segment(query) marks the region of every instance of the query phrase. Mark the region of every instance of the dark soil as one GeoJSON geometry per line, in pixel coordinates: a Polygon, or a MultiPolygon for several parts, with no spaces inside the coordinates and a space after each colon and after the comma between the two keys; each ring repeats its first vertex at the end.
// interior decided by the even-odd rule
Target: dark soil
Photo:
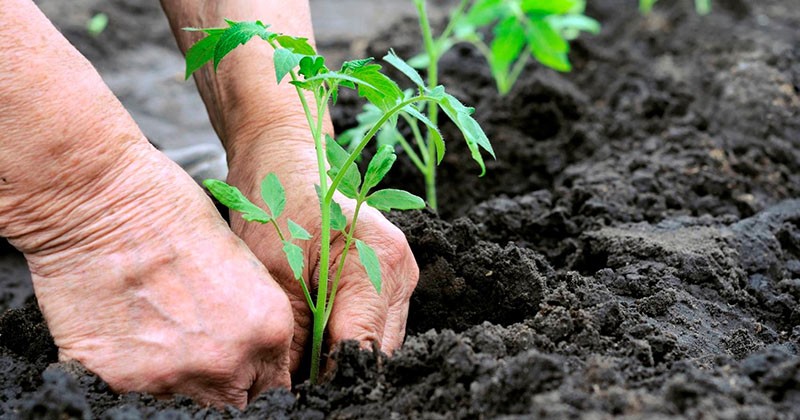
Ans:
{"type": "MultiPolygon", "coordinates": [[[[603,34],[576,42],[571,56],[575,71],[563,75],[531,64],[514,91],[502,99],[496,95],[487,69],[473,49],[459,46],[445,57],[443,83],[465,102],[474,106],[499,156],[488,164],[488,175],[481,180],[452,127],[443,127],[450,146],[440,176],[441,217],[427,211],[390,215],[407,234],[421,269],[421,280],[412,302],[406,345],[391,358],[345,345],[335,355],[339,368],[328,384],[267,392],[245,411],[203,409],[184,397],[162,402],[142,394],[114,395],[101,380],[73,365],[54,364],[56,352],[35,306],[7,311],[0,320],[0,417],[205,418],[493,418],[503,416],[570,418],[711,418],[744,419],[800,418],[800,78],[800,11],[793,0],[716,0],[711,16],[695,17],[690,1],[661,0],[651,17],[638,16],[634,1],[592,0],[588,13],[604,23],[603,34]]],[[[414,55],[418,32],[413,21],[401,21],[369,46],[370,55],[381,56],[391,46],[402,56],[414,55]]],[[[343,97],[336,124],[341,129],[353,124],[358,107],[353,98],[343,97]]],[[[421,187],[410,165],[400,163],[393,184],[421,187]]],[[[5,306],[14,294],[0,289],[5,306]]]]}

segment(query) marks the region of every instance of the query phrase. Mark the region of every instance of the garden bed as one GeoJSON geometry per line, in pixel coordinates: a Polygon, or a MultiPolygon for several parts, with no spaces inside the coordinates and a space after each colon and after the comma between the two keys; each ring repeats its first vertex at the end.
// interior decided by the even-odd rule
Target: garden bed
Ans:
{"type": "MultiPolygon", "coordinates": [[[[800,408],[800,37],[800,10],[790,1],[716,0],[710,16],[697,17],[689,1],[661,0],[651,16],[641,17],[630,0],[590,0],[587,14],[603,23],[603,33],[577,41],[570,56],[575,70],[565,75],[531,64],[510,95],[498,97],[487,68],[472,47],[457,47],[444,57],[442,81],[452,93],[474,107],[498,155],[487,164],[487,175],[482,179],[453,126],[442,126],[449,149],[440,171],[440,216],[428,211],[391,214],[391,218],[406,233],[422,273],[412,302],[406,344],[391,358],[345,345],[336,355],[339,370],[328,384],[267,392],[244,411],[203,409],[184,397],[162,402],[143,394],[114,395],[101,380],[73,365],[54,364],[57,353],[33,301],[18,309],[29,293],[18,270],[0,276],[0,304],[7,309],[0,319],[0,418],[17,414],[122,418],[163,416],[285,418],[495,417],[506,414],[568,418],[615,415],[708,418],[797,418],[800,408]]],[[[417,53],[418,31],[414,20],[401,20],[369,43],[367,55],[382,57],[390,47],[406,58],[417,53]]],[[[390,181],[422,194],[422,181],[402,155],[390,181]]],[[[338,132],[352,125],[360,103],[352,96],[343,96],[334,114],[338,132]]],[[[120,8],[132,19],[151,20],[154,6],[120,8]]],[[[101,60],[114,60],[91,39],[78,35],[101,60]]],[[[0,260],[0,274],[11,271],[19,260],[9,253],[0,260]]]]}

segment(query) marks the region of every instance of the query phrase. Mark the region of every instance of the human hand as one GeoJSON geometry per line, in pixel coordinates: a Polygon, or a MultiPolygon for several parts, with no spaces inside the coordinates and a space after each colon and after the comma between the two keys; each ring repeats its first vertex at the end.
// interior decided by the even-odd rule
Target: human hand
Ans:
{"type": "MultiPolygon", "coordinates": [[[[360,264],[355,247],[351,249],[344,268],[328,326],[329,345],[334,345],[344,340],[355,339],[365,346],[375,343],[388,354],[399,347],[403,341],[410,297],[418,281],[419,271],[404,234],[378,211],[368,206],[362,206],[354,236],[370,245],[376,252],[381,265],[382,277],[382,292],[378,294],[360,264]]],[[[320,183],[313,145],[301,140],[309,135],[300,128],[282,127],[262,134],[260,140],[241,142],[253,146],[246,154],[239,150],[231,161],[228,183],[237,186],[254,202],[260,202],[260,181],[269,172],[275,172],[284,186],[287,198],[284,214],[307,229],[317,239],[302,243],[307,261],[303,278],[312,280],[310,289],[315,289],[318,276],[319,233],[320,217],[319,202],[313,185],[320,183]]],[[[233,229],[260,259],[288,294],[295,317],[295,329],[291,352],[291,370],[297,369],[312,332],[312,316],[299,283],[294,277],[283,253],[281,241],[271,226],[246,222],[234,213],[231,222],[233,229]]],[[[339,267],[335,264],[345,245],[345,236],[334,232],[332,236],[332,274],[339,267]]],[[[355,206],[355,202],[337,194],[335,199],[341,206],[345,215],[351,219],[355,206]]]]}
{"type": "MultiPolygon", "coordinates": [[[[293,319],[287,297],[256,258],[219,218],[209,200],[190,178],[142,139],[143,144],[129,148],[122,165],[114,167],[112,180],[94,178],[85,189],[73,187],[51,198],[51,208],[65,212],[46,216],[45,221],[28,220],[28,226],[39,226],[47,220],[57,220],[68,229],[49,234],[59,234],[55,242],[43,236],[18,238],[15,245],[26,251],[39,304],[59,350],[60,360],[76,360],[105,380],[115,391],[142,391],[161,397],[184,393],[200,402],[219,406],[230,404],[240,408],[266,388],[290,386],[288,365],[293,319]]],[[[87,156],[83,161],[102,160],[104,156],[87,156]]]]}

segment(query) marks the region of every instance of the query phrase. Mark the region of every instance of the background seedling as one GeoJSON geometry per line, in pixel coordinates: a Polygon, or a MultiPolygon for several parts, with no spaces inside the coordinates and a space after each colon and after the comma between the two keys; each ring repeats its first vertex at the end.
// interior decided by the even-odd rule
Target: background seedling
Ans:
{"type": "MultiPolygon", "coordinates": [[[[413,68],[427,68],[427,87],[432,90],[438,83],[439,60],[457,43],[465,42],[474,45],[487,61],[499,92],[502,96],[509,92],[530,60],[534,58],[544,65],[560,71],[570,71],[571,65],[567,56],[569,49],[569,40],[576,38],[581,31],[596,33],[601,29],[599,23],[583,14],[586,3],[582,0],[462,0],[451,13],[446,27],[438,37],[434,36],[428,16],[425,0],[413,0],[417,9],[423,38],[424,53],[408,61],[413,68]],[[491,32],[492,36],[487,40],[484,32],[491,32]]],[[[393,127],[385,130],[379,135],[379,144],[399,144],[424,177],[427,201],[433,209],[437,209],[436,176],[436,145],[440,142],[438,132],[429,129],[424,137],[420,125],[405,116],[414,137],[413,145],[393,127]]],[[[358,126],[342,135],[340,142],[353,147],[361,136],[377,118],[379,110],[368,104],[358,119],[358,126]]],[[[438,124],[438,107],[427,108],[427,118],[434,126],[438,124]]]]}
{"type": "Polygon", "coordinates": [[[364,204],[383,211],[424,208],[422,199],[400,189],[375,189],[391,168],[396,159],[394,146],[386,144],[380,146],[363,175],[354,164],[363,150],[382,128],[392,130],[400,117],[427,126],[431,137],[430,160],[438,163],[446,151],[435,121],[424,116],[419,110],[424,105],[430,110],[442,109],[462,131],[474,159],[485,173],[481,149],[494,155],[490,142],[471,114],[475,111],[465,106],[446,92],[444,86],[426,86],[421,77],[413,68],[391,52],[383,59],[403,73],[416,85],[416,91],[403,93],[394,81],[381,72],[381,66],[368,59],[345,62],[338,71],[326,68],[325,61],[305,39],[272,32],[261,21],[249,22],[227,21],[229,27],[186,30],[202,31],[206,35],[188,50],[186,56],[186,78],[211,60],[216,71],[223,58],[237,47],[257,36],[274,48],[275,76],[279,84],[286,79],[296,88],[316,150],[319,183],[316,187],[321,209],[319,248],[319,285],[314,298],[304,275],[307,257],[299,244],[313,238],[307,229],[292,220],[282,218],[286,202],[285,191],[276,174],[267,174],[261,184],[261,194],[265,209],[253,203],[236,188],[218,180],[207,180],[203,183],[220,202],[240,214],[246,221],[273,225],[283,244],[284,253],[295,277],[299,282],[314,318],[310,381],[317,382],[319,372],[323,334],[331,313],[348,252],[355,245],[361,263],[378,294],[381,290],[381,273],[377,254],[368,244],[354,236],[359,215],[364,204]],[[372,105],[375,118],[348,152],[323,132],[323,120],[329,102],[336,102],[340,88],[354,89],[372,105]],[[346,245],[338,261],[338,270],[331,276],[331,231],[343,232],[346,245]],[[350,223],[334,198],[335,190],[356,203],[350,223]],[[313,94],[313,103],[307,100],[304,91],[313,94]]]}
{"type": "MultiPolygon", "coordinates": [[[[696,12],[700,15],[705,15],[711,12],[711,0],[695,0],[695,6],[696,12]]],[[[639,4],[640,10],[644,15],[650,13],[657,0],[640,0],[639,4]]]]}

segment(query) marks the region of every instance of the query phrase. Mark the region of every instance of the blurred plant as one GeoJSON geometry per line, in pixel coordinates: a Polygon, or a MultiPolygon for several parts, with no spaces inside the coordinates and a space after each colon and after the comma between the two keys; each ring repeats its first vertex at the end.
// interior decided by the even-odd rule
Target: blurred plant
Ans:
{"type": "Polygon", "coordinates": [[[88,20],[86,25],[86,29],[89,34],[93,36],[97,36],[103,32],[106,28],[108,24],[109,20],[106,14],[101,12],[96,14],[88,20]]]}
{"type": "MultiPolygon", "coordinates": [[[[427,68],[427,85],[430,90],[438,84],[439,61],[454,45],[465,42],[474,45],[487,61],[500,94],[505,95],[511,90],[531,58],[558,71],[570,71],[571,65],[567,56],[570,40],[575,39],[582,31],[597,33],[600,29],[599,23],[583,14],[585,7],[585,0],[463,0],[452,10],[446,27],[438,37],[434,37],[428,16],[425,0],[413,0],[417,10],[423,37],[424,53],[409,60],[409,64],[416,68],[427,68]],[[484,32],[492,32],[492,36],[487,40],[484,32]]],[[[424,137],[417,122],[410,121],[409,125],[414,138],[415,149],[395,127],[383,130],[379,136],[379,142],[383,144],[400,145],[425,179],[426,197],[431,208],[437,209],[435,146],[439,140],[439,132],[429,131],[424,137]]],[[[358,125],[339,136],[342,144],[351,148],[376,119],[379,110],[368,104],[357,118],[358,125]]],[[[435,126],[438,122],[438,107],[431,107],[427,109],[428,118],[435,126]]]]}
{"type": "MultiPolygon", "coordinates": [[[[706,15],[711,12],[711,0],[695,0],[695,6],[696,12],[700,15],[706,15]]],[[[649,14],[657,0],[640,0],[639,5],[640,11],[644,14],[649,14]]]]}

